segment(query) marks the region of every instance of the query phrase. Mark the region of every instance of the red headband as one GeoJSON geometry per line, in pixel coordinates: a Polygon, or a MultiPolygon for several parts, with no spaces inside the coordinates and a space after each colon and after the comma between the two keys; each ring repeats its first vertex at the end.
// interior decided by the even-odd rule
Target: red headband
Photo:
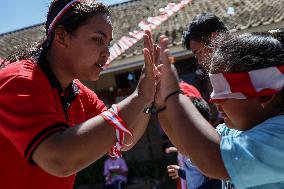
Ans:
{"type": "Polygon", "coordinates": [[[67,10],[68,10],[74,5],[78,3],[79,3],[80,0],[74,0],[70,2],[57,14],[57,15],[53,20],[50,25],[48,29],[48,36],[49,36],[51,32],[54,28],[54,27],[58,21],[67,10]]]}

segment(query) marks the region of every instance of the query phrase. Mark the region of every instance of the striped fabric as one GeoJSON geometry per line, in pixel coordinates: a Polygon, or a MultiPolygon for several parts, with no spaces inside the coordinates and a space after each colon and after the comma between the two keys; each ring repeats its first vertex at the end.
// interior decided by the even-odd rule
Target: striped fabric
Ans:
{"type": "Polygon", "coordinates": [[[275,94],[281,90],[284,84],[284,66],[279,66],[275,67],[270,67],[262,69],[254,70],[247,73],[230,73],[208,74],[213,88],[213,92],[211,94],[211,101],[222,99],[244,99],[275,94]]]}
{"type": "Polygon", "coordinates": [[[127,128],[125,123],[121,118],[119,115],[119,110],[117,106],[116,105],[112,105],[112,107],[108,110],[100,114],[104,119],[106,121],[112,126],[116,129],[116,136],[117,140],[116,144],[112,147],[109,153],[110,156],[115,157],[122,157],[121,150],[124,146],[131,145],[129,144],[125,144],[124,139],[125,141],[125,134],[129,135],[131,138],[132,140],[133,135],[131,131],[127,128]]]}

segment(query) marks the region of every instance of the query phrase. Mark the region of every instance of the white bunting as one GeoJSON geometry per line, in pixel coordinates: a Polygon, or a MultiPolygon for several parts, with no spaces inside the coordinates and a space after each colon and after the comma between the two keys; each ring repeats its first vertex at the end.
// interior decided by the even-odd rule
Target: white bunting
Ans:
{"type": "Polygon", "coordinates": [[[150,31],[154,30],[160,25],[167,20],[175,13],[181,10],[193,0],[181,0],[181,2],[177,4],[175,3],[168,3],[166,7],[164,8],[160,8],[161,15],[154,17],[149,17],[145,20],[139,21],[138,25],[141,30],[138,31],[136,30],[132,32],[128,32],[131,37],[127,36],[122,36],[122,38],[118,40],[118,42],[113,45],[110,49],[110,56],[105,66],[107,67],[113,60],[119,56],[124,52],[131,47],[136,43],[143,38],[144,32],[144,30],[150,30],[150,31]]]}

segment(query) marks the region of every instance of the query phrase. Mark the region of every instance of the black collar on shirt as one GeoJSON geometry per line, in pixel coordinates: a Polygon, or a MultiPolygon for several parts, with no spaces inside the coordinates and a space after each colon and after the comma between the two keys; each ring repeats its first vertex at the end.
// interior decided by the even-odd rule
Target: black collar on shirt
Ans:
{"type": "Polygon", "coordinates": [[[70,119],[68,117],[68,115],[67,110],[75,99],[77,94],[79,94],[79,89],[76,83],[73,81],[69,84],[67,88],[63,91],[61,86],[58,80],[52,71],[49,65],[46,61],[41,61],[39,64],[40,67],[48,79],[52,87],[52,88],[56,88],[58,91],[58,92],[61,102],[63,110],[64,111],[66,120],[70,119]]]}

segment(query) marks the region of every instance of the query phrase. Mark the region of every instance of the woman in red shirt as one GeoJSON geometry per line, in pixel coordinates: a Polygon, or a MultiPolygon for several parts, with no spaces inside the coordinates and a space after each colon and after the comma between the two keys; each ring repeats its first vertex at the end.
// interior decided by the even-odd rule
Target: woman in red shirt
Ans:
{"type": "Polygon", "coordinates": [[[78,0],[54,0],[51,4],[47,18],[46,27],[46,40],[37,48],[26,53],[16,55],[17,60],[11,60],[1,65],[0,76],[0,144],[1,148],[0,155],[0,167],[1,171],[0,182],[3,188],[17,188],[69,189],[73,187],[74,178],[76,173],[94,162],[112,149],[112,155],[120,156],[120,150],[128,150],[135,144],[142,135],[148,123],[150,116],[142,111],[151,105],[154,99],[158,75],[154,61],[158,59],[158,48],[152,44],[150,32],[146,32],[144,36],[144,49],[145,63],[139,83],[134,93],[108,111],[106,106],[100,101],[95,93],[82,84],[79,80],[86,80],[93,81],[97,80],[109,56],[109,45],[112,39],[113,30],[109,10],[106,6],[93,0],[88,1],[78,0]],[[129,147],[124,143],[132,143],[129,147]]]}

